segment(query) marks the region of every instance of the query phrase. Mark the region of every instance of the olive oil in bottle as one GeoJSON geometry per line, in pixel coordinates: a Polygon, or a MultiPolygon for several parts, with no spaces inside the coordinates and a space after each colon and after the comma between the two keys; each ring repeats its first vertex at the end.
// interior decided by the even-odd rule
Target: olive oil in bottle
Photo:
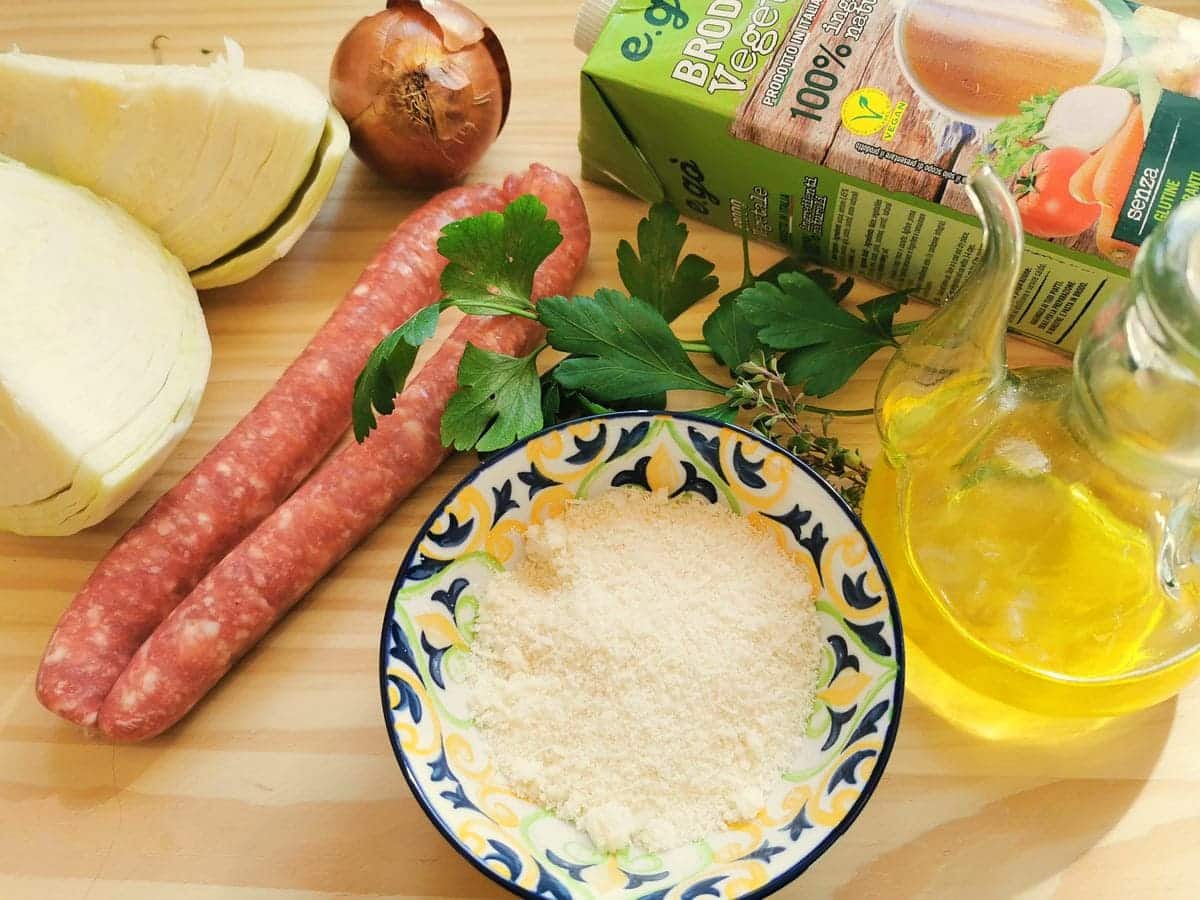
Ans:
{"type": "Polygon", "coordinates": [[[876,409],[885,451],[871,476],[863,515],[894,582],[905,631],[911,689],[928,705],[969,730],[995,737],[1033,738],[1071,732],[1073,720],[1112,716],[1156,703],[1178,691],[1200,668],[1200,579],[1194,559],[1200,457],[1200,205],[1185,206],[1144,245],[1128,294],[1099,314],[1076,355],[1075,368],[1006,369],[1004,335],[1021,241],[1010,199],[987,173],[975,181],[976,201],[985,222],[985,252],[973,286],[922,325],[889,366],[881,382],[876,409]]]}

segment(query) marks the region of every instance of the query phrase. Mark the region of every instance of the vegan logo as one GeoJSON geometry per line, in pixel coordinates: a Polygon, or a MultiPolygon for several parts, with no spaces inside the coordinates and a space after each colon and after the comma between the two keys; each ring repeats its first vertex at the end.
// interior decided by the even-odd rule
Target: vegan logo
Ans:
{"type": "Polygon", "coordinates": [[[851,133],[862,136],[873,135],[883,130],[892,118],[893,106],[890,98],[884,91],[869,87],[856,90],[848,95],[841,107],[841,122],[851,133]]]}

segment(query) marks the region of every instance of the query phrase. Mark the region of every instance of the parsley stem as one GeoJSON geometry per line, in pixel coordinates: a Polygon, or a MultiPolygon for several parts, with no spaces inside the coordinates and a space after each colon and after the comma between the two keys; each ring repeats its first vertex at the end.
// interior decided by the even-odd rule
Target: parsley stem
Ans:
{"type": "Polygon", "coordinates": [[[753,285],[756,279],[752,270],[749,249],[749,237],[747,232],[743,230],[742,239],[743,267],[743,276],[740,288],[744,289],[753,285]]]}
{"type": "Polygon", "coordinates": [[[921,320],[895,324],[892,328],[892,336],[904,336],[912,333],[922,324],[921,320]]]}
{"type": "Polygon", "coordinates": [[[845,409],[834,409],[806,403],[803,403],[798,406],[798,412],[808,412],[837,417],[860,417],[871,416],[875,414],[875,408],[845,409]]]}
{"type": "Polygon", "coordinates": [[[708,343],[700,341],[679,341],[684,350],[690,353],[701,353],[712,354],[712,349],[708,343]]]}
{"type": "Polygon", "coordinates": [[[513,315],[530,319],[535,321],[539,319],[537,312],[526,302],[524,306],[498,298],[494,301],[473,299],[462,300],[452,297],[447,297],[440,302],[440,307],[444,309],[457,308],[466,315],[493,316],[513,315]]]}

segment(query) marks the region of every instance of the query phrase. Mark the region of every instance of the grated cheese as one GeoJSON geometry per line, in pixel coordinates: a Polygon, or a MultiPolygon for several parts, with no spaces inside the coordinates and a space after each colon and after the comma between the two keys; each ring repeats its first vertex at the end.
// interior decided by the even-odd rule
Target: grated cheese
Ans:
{"type": "Polygon", "coordinates": [[[753,817],[797,750],[813,701],[820,644],[811,586],[770,535],[723,506],[626,489],[571,504],[563,517],[528,529],[523,562],[493,579],[480,596],[470,681],[472,711],[495,764],[517,794],[581,826],[600,850],[613,851],[634,844],[650,852],[680,846],[734,821],[753,817]]]}

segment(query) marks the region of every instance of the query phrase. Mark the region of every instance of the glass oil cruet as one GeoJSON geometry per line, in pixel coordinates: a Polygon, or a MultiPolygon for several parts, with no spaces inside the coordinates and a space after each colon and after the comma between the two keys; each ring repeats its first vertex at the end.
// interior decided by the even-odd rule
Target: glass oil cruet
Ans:
{"type": "Polygon", "coordinates": [[[1071,727],[1148,706],[1173,695],[1200,670],[1200,531],[1200,199],[1184,205],[1146,241],[1125,292],[1096,315],[1076,354],[1073,367],[1006,368],[1005,335],[1023,247],[1019,215],[1008,190],[986,169],[971,181],[972,199],[984,225],[983,250],[974,277],[957,297],[922,324],[890,362],[879,385],[876,416],[884,450],[869,483],[863,514],[895,584],[906,635],[910,686],[922,701],[961,726],[989,737],[1032,739],[1070,734],[1071,727]]]}

